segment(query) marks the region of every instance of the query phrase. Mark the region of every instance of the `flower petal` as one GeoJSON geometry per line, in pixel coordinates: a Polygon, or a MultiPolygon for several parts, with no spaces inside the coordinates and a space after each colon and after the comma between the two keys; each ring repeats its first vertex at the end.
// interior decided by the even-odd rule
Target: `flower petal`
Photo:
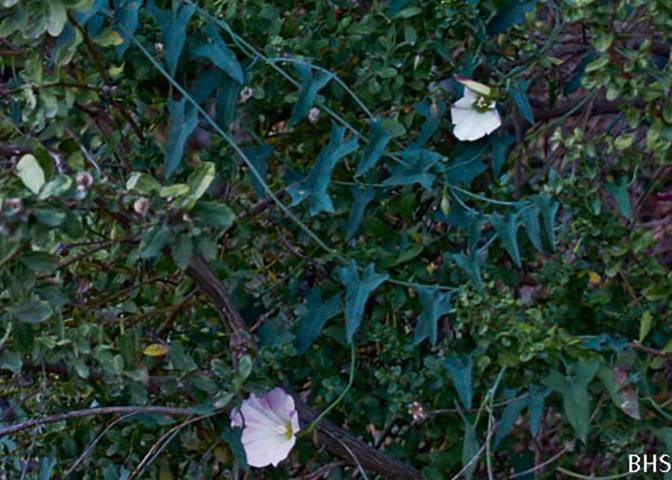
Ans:
{"type": "Polygon", "coordinates": [[[248,465],[255,467],[264,467],[270,464],[276,466],[282,461],[287,458],[296,441],[294,436],[289,437],[263,429],[246,427],[242,435],[242,441],[246,454],[248,465]]]}
{"type": "Polygon", "coordinates": [[[453,134],[461,141],[473,141],[481,138],[491,133],[501,125],[501,118],[495,107],[484,112],[478,111],[471,106],[467,107],[466,104],[473,105],[472,101],[465,101],[467,89],[465,91],[465,96],[453,105],[451,109],[451,119],[454,126],[453,134]]]}
{"type": "Polygon", "coordinates": [[[233,408],[230,413],[231,427],[243,427],[244,423],[243,418],[238,408],[233,408]]]}

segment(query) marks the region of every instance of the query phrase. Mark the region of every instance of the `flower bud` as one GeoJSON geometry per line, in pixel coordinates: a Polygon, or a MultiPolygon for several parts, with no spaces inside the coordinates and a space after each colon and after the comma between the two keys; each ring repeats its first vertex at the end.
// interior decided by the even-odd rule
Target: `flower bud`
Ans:
{"type": "Polygon", "coordinates": [[[319,121],[320,117],[320,110],[316,107],[314,107],[310,109],[308,116],[308,120],[309,120],[311,124],[315,124],[319,121]]]}
{"type": "Polygon", "coordinates": [[[254,92],[253,88],[247,87],[246,87],[241,90],[240,95],[240,102],[243,103],[247,102],[252,96],[254,92]]]}
{"type": "Polygon", "coordinates": [[[10,213],[14,214],[18,214],[22,209],[22,202],[20,198],[9,198],[4,200],[4,206],[8,209],[10,213]]]}
{"type": "Polygon", "coordinates": [[[150,204],[149,200],[145,197],[141,197],[136,199],[133,205],[133,209],[135,213],[143,217],[145,216],[149,208],[149,204],[150,204]]]}
{"type": "Polygon", "coordinates": [[[90,173],[86,172],[79,172],[76,176],[76,183],[78,191],[86,191],[92,186],[94,181],[93,177],[90,173]]]}

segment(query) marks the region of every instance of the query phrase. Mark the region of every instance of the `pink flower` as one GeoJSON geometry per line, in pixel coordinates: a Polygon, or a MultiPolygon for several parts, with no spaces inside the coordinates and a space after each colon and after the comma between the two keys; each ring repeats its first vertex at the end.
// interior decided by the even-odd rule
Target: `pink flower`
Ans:
{"type": "Polygon", "coordinates": [[[300,430],[298,416],[293,398],[278,387],[258,397],[254,394],[242,402],[240,409],[234,409],[231,413],[231,427],[243,427],[242,442],[246,454],[248,465],[255,467],[276,466],[282,461],[287,458],[296,441],[296,433],[300,430]]]}

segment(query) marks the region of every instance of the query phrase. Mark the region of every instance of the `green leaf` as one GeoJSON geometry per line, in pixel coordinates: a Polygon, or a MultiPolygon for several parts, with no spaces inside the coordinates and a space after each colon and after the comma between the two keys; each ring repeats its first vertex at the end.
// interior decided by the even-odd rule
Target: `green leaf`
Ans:
{"type": "Polygon", "coordinates": [[[298,99],[293,108],[292,115],[289,122],[289,127],[294,126],[307,116],[314,103],[319,91],[327,85],[334,75],[323,71],[318,71],[313,75],[310,64],[300,63],[295,65],[295,69],[299,78],[300,87],[298,99]]]}
{"type": "Polygon", "coordinates": [[[504,398],[509,402],[506,406],[498,423],[493,444],[493,448],[496,449],[504,438],[508,435],[523,410],[528,404],[529,399],[527,397],[514,399],[519,391],[518,390],[506,389],[504,392],[504,398]]]}
{"type": "Polygon", "coordinates": [[[483,290],[483,285],[481,277],[481,272],[480,268],[482,261],[480,257],[477,253],[468,256],[463,253],[451,254],[451,256],[457,266],[465,272],[470,280],[479,291],[483,290]]]}
{"type": "Polygon", "coordinates": [[[346,128],[333,124],[329,144],[322,149],[310,173],[300,182],[291,186],[287,189],[292,199],[292,206],[297,205],[310,198],[310,213],[313,217],[321,212],[334,212],[332,201],[327,191],[335,165],[339,160],[357,149],[358,143],[356,138],[352,138],[346,142],[343,141],[346,128]]]}
{"type": "Polygon", "coordinates": [[[464,475],[467,480],[472,478],[479,461],[474,459],[479,450],[476,430],[474,426],[465,419],[464,418],[464,424],[465,432],[462,447],[462,453],[461,458],[463,467],[470,465],[465,471],[464,475]]]}
{"type": "Polygon", "coordinates": [[[440,154],[426,149],[413,149],[396,153],[404,163],[396,166],[392,171],[390,177],[383,182],[386,185],[392,186],[420,184],[426,189],[431,189],[435,176],[428,171],[443,158],[440,154]]]}
{"type": "Polygon", "coordinates": [[[142,0],[113,0],[114,14],[114,20],[124,40],[123,44],[117,47],[117,54],[121,57],[132,44],[131,37],[137,29],[139,22],[139,10],[142,4],[142,0]]]}
{"type": "Polygon", "coordinates": [[[649,311],[645,311],[642,315],[640,322],[639,343],[643,342],[648,335],[652,325],[652,321],[653,317],[649,311]]]}
{"type": "Polygon", "coordinates": [[[16,170],[17,176],[21,179],[25,186],[35,194],[38,194],[45,182],[45,176],[44,172],[36,158],[31,154],[27,154],[22,156],[17,165],[16,170]]]}
{"type": "Polygon", "coordinates": [[[228,76],[227,76],[219,83],[220,87],[218,91],[216,105],[216,119],[218,124],[223,128],[227,128],[234,119],[236,112],[236,106],[240,97],[240,93],[242,89],[242,85],[228,76]]]}
{"type": "Polygon", "coordinates": [[[314,287],[307,293],[307,304],[308,312],[299,320],[297,339],[297,350],[300,354],[306,352],[319,336],[326,323],[341,312],[341,294],[334,295],[330,299],[323,303],[322,301],[321,290],[319,287],[314,287]]]}
{"type": "Polygon", "coordinates": [[[202,44],[195,48],[192,52],[194,56],[206,58],[212,62],[213,64],[224,72],[239,84],[244,84],[244,72],[236,56],[219,34],[215,25],[211,23],[207,23],[205,31],[211,43],[202,44]]]}
{"type": "Polygon", "coordinates": [[[53,310],[50,304],[46,301],[34,299],[27,300],[18,306],[10,309],[11,315],[17,320],[24,323],[37,324],[44,322],[52,316],[53,310]]]}
{"type": "Polygon", "coordinates": [[[53,227],[61,225],[65,221],[67,214],[65,212],[50,208],[36,208],[33,212],[37,220],[41,223],[48,226],[53,227]]]}
{"type": "Polygon", "coordinates": [[[473,393],[472,382],[473,360],[471,356],[459,357],[455,355],[450,355],[444,362],[444,366],[448,372],[457,392],[463,406],[467,409],[471,409],[473,393]]]}
{"type": "Polygon", "coordinates": [[[52,197],[57,196],[63,195],[70,189],[73,184],[73,181],[71,177],[67,175],[58,175],[43,186],[38,197],[39,200],[45,200],[52,197]]]}
{"type": "Polygon", "coordinates": [[[352,187],[351,191],[353,198],[353,204],[351,208],[349,217],[345,231],[345,239],[347,243],[353,238],[359,229],[364,217],[366,208],[370,202],[375,198],[375,191],[371,186],[363,190],[358,187],[352,187]]]}
{"type": "Polygon", "coordinates": [[[56,263],[56,257],[46,252],[31,251],[19,257],[21,262],[36,273],[48,273],[54,270],[56,263]]]}
{"type": "Polygon", "coordinates": [[[620,183],[610,183],[605,185],[605,190],[611,194],[614,198],[621,214],[629,220],[632,220],[632,207],[625,179],[622,179],[620,183]]]}
{"type": "Polygon", "coordinates": [[[402,18],[404,19],[413,17],[421,13],[422,13],[422,9],[420,7],[414,6],[404,8],[395,15],[395,18],[402,18]]]}
{"type": "Polygon", "coordinates": [[[197,366],[192,357],[188,354],[180,341],[172,341],[169,348],[169,357],[171,362],[176,369],[182,372],[190,372],[196,370],[197,366]]]}
{"type": "Polygon", "coordinates": [[[66,7],[61,0],[50,0],[47,2],[49,9],[47,24],[47,32],[53,37],[58,37],[62,32],[67,22],[67,12],[66,7]]]}
{"type": "Polygon", "coordinates": [[[426,119],[425,120],[418,135],[409,145],[409,149],[416,149],[421,147],[431,140],[431,139],[440,126],[440,122],[446,111],[445,103],[439,100],[431,103],[419,103],[415,105],[415,111],[426,119]]]}
{"type": "Polygon", "coordinates": [[[511,90],[511,94],[516,106],[525,119],[531,124],[534,124],[534,115],[526,93],[529,86],[529,81],[519,80],[511,90]]]}
{"type": "Polygon", "coordinates": [[[617,368],[610,368],[603,366],[598,371],[597,375],[604,385],[607,390],[612,401],[624,414],[636,420],[641,420],[638,390],[633,385],[627,382],[627,375],[618,372],[617,368]]]}
{"type": "Polygon", "coordinates": [[[429,339],[433,346],[436,344],[438,337],[438,323],[441,317],[447,314],[451,309],[450,298],[448,294],[441,291],[439,288],[423,286],[416,288],[422,308],[422,312],[418,319],[415,331],[413,342],[414,346],[419,344],[425,339],[429,339]]]}
{"type": "Polygon", "coordinates": [[[591,361],[581,361],[573,364],[568,367],[568,374],[564,376],[554,369],[544,380],[545,385],[562,394],[565,416],[574,429],[576,435],[585,445],[589,429],[590,409],[590,400],[588,390],[588,386],[597,372],[599,365],[599,360],[596,359],[591,361]]]}
{"type": "Polygon", "coordinates": [[[517,232],[520,225],[516,216],[510,212],[505,215],[504,218],[497,214],[490,215],[490,221],[495,229],[509,255],[517,267],[521,268],[521,260],[518,242],[517,239],[517,232]]]}
{"type": "Polygon", "coordinates": [[[529,414],[529,429],[533,437],[537,436],[543,415],[545,399],[551,392],[548,388],[538,385],[531,385],[529,389],[529,406],[528,410],[529,414]]]}
{"type": "Polygon", "coordinates": [[[543,194],[535,197],[535,202],[538,206],[541,212],[545,235],[553,251],[555,247],[555,220],[559,207],[559,203],[547,194],[543,194]]]}
{"type": "Polygon", "coordinates": [[[211,162],[201,162],[188,177],[187,183],[189,187],[189,192],[186,196],[183,202],[183,207],[188,210],[192,209],[198,201],[207,191],[215,177],[215,165],[211,162]]]}
{"type": "Polygon", "coordinates": [[[364,151],[362,158],[358,164],[355,176],[360,176],[364,174],[369,170],[375,166],[383,154],[388,144],[393,137],[389,129],[385,128],[385,122],[376,120],[371,123],[368,137],[370,141],[364,151]]]}
{"type": "Polygon", "coordinates": [[[178,237],[177,241],[171,244],[171,253],[176,265],[182,270],[186,270],[190,263],[193,253],[194,246],[191,237],[185,234],[183,234],[178,237]]]}
{"type": "Polygon", "coordinates": [[[98,45],[102,47],[118,46],[123,44],[124,40],[120,33],[115,30],[108,28],[93,38],[93,42],[98,45]]]}
{"type": "Polygon", "coordinates": [[[346,288],[346,307],[345,311],[346,327],[346,336],[348,344],[352,343],[354,334],[360,326],[369,295],[388,279],[387,274],[379,274],[375,272],[375,266],[373,263],[369,264],[361,278],[356,264],[353,260],[349,266],[336,269],[341,282],[346,288]]]}
{"type": "Polygon", "coordinates": [[[163,226],[157,226],[145,235],[139,247],[139,254],[140,258],[149,259],[157,257],[161,252],[161,251],[171,239],[172,235],[170,228],[163,226]]]}
{"type": "Polygon", "coordinates": [[[54,64],[57,66],[64,66],[69,64],[77,51],[78,46],[83,42],[83,36],[79,29],[74,28],[68,25],[65,31],[58,40],[54,52],[54,64]]]}
{"type": "Polygon", "coordinates": [[[149,195],[152,193],[161,189],[161,184],[152,176],[148,174],[140,172],[132,172],[126,183],[126,189],[130,191],[135,191],[144,195],[149,195]]]}
{"type": "MultiPolygon", "coordinates": [[[[256,147],[250,147],[243,150],[244,153],[263,180],[265,181],[267,176],[267,160],[273,151],[273,147],[268,144],[263,144],[256,147]]],[[[256,193],[259,198],[263,198],[266,196],[266,192],[262,184],[256,176],[250,171],[250,180],[256,193]]]]}
{"type": "Polygon", "coordinates": [[[525,15],[533,10],[537,0],[506,0],[498,9],[497,14],[491,19],[486,28],[487,35],[490,35],[502,33],[506,31],[512,26],[521,22],[525,19],[525,15]]]}
{"type": "Polygon", "coordinates": [[[149,12],[159,24],[161,28],[162,40],[164,47],[164,56],[170,74],[174,76],[186,38],[186,32],[187,26],[195,10],[195,5],[183,3],[179,4],[174,3],[171,11],[159,9],[152,0],[147,6],[149,12]]]}
{"type": "Polygon", "coordinates": [[[232,225],[236,218],[234,213],[230,207],[223,203],[204,201],[199,201],[193,209],[192,211],[193,217],[206,225],[214,227],[226,229],[232,225]]]}
{"type": "Polygon", "coordinates": [[[180,165],[182,160],[186,144],[189,137],[198,124],[198,111],[190,105],[187,112],[187,101],[184,97],[177,102],[171,98],[168,102],[169,118],[169,127],[167,139],[165,146],[164,173],[166,178],[170,177],[180,165]]]}
{"type": "Polygon", "coordinates": [[[0,356],[0,369],[8,370],[16,374],[20,372],[22,368],[23,362],[20,353],[10,350],[4,350],[0,356]]]}
{"type": "Polygon", "coordinates": [[[231,450],[236,460],[243,469],[247,470],[248,468],[246,453],[241,440],[242,429],[238,427],[232,428],[226,427],[222,430],[221,437],[224,440],[231,450]]]}
{"type": "Polygon", "coordinates": [[[528,238],[536,250],[543,253],[543,245],[542,247],[539,217],[540,212],[537,204],[529,204],[520,210],[519,214],[522,220],[528,238]]]}

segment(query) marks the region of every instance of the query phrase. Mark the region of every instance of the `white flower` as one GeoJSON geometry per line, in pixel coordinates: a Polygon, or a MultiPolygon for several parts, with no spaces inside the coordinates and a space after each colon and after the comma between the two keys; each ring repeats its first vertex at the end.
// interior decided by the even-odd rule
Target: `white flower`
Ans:
{"type": "Polygon", "coordinates": [[[316,107],[312,107],[314,108],[311,108],[308,115],[308,119],[310,123],[315,124],[319,121],[320,117],[320,110],[316,107]]]}
{"type": "Polygon", "coordinates": [[[248,465],[255,467],[276,466],[288,456],[296,441],[296,433],[300,430],[298,416],[293,398],[278,387],[259,397],[253,394],[247,399],[242,402],[240,409],[234,409],[231,413],[231,427],[243,427],[242,442],[246,454],[248,465]]]}
{"type": "Polygon", "coordinates": [[[243,103],[247,102],[253,95],[254,94],[254,90],[250,87],[244,87],[241,91],[239,95],[240,102],[243,103]]]}
{"type": "Polygon", "coordinates": [[[481,97],[465,86],[463,97],[452,105],[451,110],[451,118],[454,125],[453,135],[462,141],[473,141],[488,135],[498,128],[501,124],[501,118],[496,108],[496,104],[493,100],[485,109],[475,106],[485,97],[481,97]]]}

